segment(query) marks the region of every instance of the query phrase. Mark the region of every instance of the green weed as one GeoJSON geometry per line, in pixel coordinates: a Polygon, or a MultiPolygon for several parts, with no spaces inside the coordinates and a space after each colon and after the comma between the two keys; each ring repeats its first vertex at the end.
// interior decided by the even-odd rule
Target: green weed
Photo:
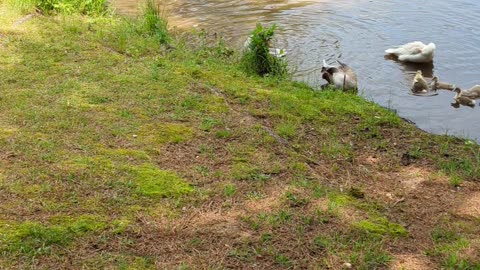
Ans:
{"type": "Polygon", "coordinates": [[[460,187],[463,182],[462,178],[460,176],[456,175],[451,175],[449,179],[449,184],[453,187],[460,187]]]}
{"type": "Polygon", "coordinates": [[[256,28],[251,34],[243,55],[242,60],[244,67],[247,72],[257,74],[262,76],[269,75],[281,78],[287,76],[287,64],[283,59],[270,54],[271,43],[277,27],[274,25],[268,28],[264,28],[261,24],[257,24],[256,28]]]}
{"type": "Polygon", "coordinates": [[[161,44],[165,44],[169,42],[171,38],[168,31],[168,22],[165,16],[165,12],[161,10],[160,4],[155,1],[157,0],[147,0],[143,13],[143,25],[146,32],[150,35],[156,38],[161,44]]]}
{"type": "Polygon", "coordinates": [[[236,186],[233,184],[229,184],[224,187],[224,195],[227,197],[231,197],[235,195],[237,191],[236,186]]]}
{"type": "Polygon", "coordinates": [[[215,119],[211,118],[207,118],[203,120],[201,125],[200,128],[201,130],[209,132],[207,131],[209,131],[213,128],[219,124],[219,121],[215,119]]]}
{"type": "Polygon", "coordinates": [[[217,131],[215,135],[216,135],[217,138],[224,139],[230,138],[232,136],[232,132],[231,132],[228,130],[220,130],[218,131],[217,131]]]}
{"type": "Polygon", "coordinates": [[[291,123],[282,123],[278,125],[276,129],[279,136],[280,136],[287,139],[294,137],[296,134],[296,125],[291,123]]]}
{"type": "Polygon", "coordinates": [[[291,263],[290,259],[286,256],[282,254],[278,254],[275,256],[275,260],[279,265],[286,266],[291,266],[292,263],[291,263]]]}
{"type": "Polygon", "coordinates": [[[305,205],[309,202],[308,201],[307,199],[302,197],[298,194],[294,194],[293,192],[287,192],[285,195],[285,197],[290,207],[300,207],[305,205]]]}
{"type": "Polygon", "coordinates": [[[233,166],[232,171],[232,175],[233,179],[241,181],[242,180],[259,180],[263,182],[267,181],[271,177],[267,174],[262,173],[260,169],[259,168],[247,163],[242,162],[238,162],[233,166]]]}

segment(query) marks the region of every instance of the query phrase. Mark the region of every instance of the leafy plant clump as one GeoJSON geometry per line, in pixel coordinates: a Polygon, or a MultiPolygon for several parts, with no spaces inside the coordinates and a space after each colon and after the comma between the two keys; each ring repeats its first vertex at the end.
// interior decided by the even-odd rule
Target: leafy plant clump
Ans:
{"type": "Polygon", "coordinates": [[[256,29],[252,32],[245,45],[245,50],[242,59],[243,64],[247,72],[254,73],[263,76],[269,75],[282,78],[287,76],[287,65],[286,61],[277,55],[270,53],[272,40],[278,26],[274,25],[268,28],[264,28],[261,24],[257,24],[256,29]]]}
{"type": "Polygon", "coordinates": [[[143,25],[147,33],[152,36],[156,37],[161,44],[165,44],[169,42],[170,38],[168,31],[168,22],[166,18],[165,13],[161,8],[159,4],[154,0],[147,0],[143,13],[143,25]]]}

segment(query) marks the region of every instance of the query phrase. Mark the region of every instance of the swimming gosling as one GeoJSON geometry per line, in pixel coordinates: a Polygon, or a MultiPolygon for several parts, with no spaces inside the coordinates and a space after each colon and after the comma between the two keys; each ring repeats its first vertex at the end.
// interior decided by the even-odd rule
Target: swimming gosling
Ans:
{"type": "Polygon", "coordinates": [[[421,70],[418,70],[413,80],[411,90],[414,93],[424,93],[428,92],[429,87],[428,84],[424,78],[421,70]]]}
{"type": "Polygon", "coordinates": [[[455,85],[444,82],[439,81],[439,79],[436,75],[435,77],[433,77],[431,82],[430,85],[431,90],[435,91],[439,89],[448,90],[452,91],[453,90],[455,89],[455,85]]]}
{"type": "Polygon", "coordinates": [[[456,87],[453,91],[457,93],[456,94],[454,98],[454,101],[459,104],[471,107],[473,108],[476,105],[475,100],[469,98],[465,96],[463,96],[463,92],[460,88],[456,87]]]}

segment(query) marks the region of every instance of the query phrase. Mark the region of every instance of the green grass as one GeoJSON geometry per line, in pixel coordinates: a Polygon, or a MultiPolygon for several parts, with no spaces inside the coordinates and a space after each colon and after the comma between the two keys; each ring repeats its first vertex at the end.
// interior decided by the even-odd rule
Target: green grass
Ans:
{"type": "Polygon", "coordinates": [[[290,123],[282,123],[278,125],[277,130],[278,135],[286,139],[294,137],[296,133],[296,127],[294,124],[290,123]]]}
{"type": "Polygon", "coordinates": [[[224,187],[224,195],[228,197],[231,197],[235,195],[237,191],[237,190],[236,186],[232,184],[229,184],[224,187]]]}
{"type": "Polygon", "coordinates": [[[468,256],[466,251],[471,248],[472,243],[468,238],[468,233],[478,233],[475,229],[476,224],[464,224],[461,222],[452,222],[447,219],[432,230],[431,235],[432,240],[434,243],[434,247],[427,251],[427,255],[440,258],[442,266],[446,269],[458,269],[467,270],[480,269],[480,263],[474,258],[468,256]]]}

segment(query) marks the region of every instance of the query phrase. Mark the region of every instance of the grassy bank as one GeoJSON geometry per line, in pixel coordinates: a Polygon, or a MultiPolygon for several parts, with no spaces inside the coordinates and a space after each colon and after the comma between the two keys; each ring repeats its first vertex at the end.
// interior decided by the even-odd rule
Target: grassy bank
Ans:
{"type": "Polygon", "coordinates": [[[477,144],[451,137],[426,134],[387,110],[352,94],[330,91],[315,91],[303,84],[273,77],[252,76],[243,70],[239,55],[207,33],[165,33],[166,25],[154,14],[136,19],[126,19],[102,12],[93,14],[56,10],[22,20],[31,7],[15,8],[3,1],[0,11],[0,238],[0,268],[77,269],[156,269],[291,268],[342,269],[348,262],[355,269],[479,269],[480,253],[480,150],[477,144]]]}

